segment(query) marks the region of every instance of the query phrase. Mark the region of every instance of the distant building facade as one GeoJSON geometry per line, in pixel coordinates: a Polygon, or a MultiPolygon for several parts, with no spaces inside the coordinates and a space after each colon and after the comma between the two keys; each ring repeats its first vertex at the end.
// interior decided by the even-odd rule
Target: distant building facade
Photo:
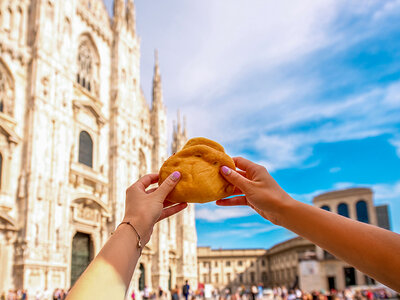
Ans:
{"type": "Polygon", "coordinates": [[[389,215],[389,209],[388,205],[380,205],[375,207],[376,211],[378,226],[385,229],[390,230],[391,230],[391,227],[389,215]]]}
{"type": "MultiPolygon", "coordinates": [[[[64,1],[44,0],[2,0],[0,4],[0,293],[11,288],[25,288],[32,294],[37,290],[51,290],[70,287],[101,248],[123,217],[126,188],[144,174],[157,172],[168,154],[166,109],[163,102],[161,78],[157,57],[154,70],[152,104],[148,105],[141,88],[140,77],[140,40],[136,31],[134,0],[114,0],[114,18],[110,18],[102,0],[72,0],[64,1]]],[[[140,290],[146,285],[157,290],[159,286],[165,290],[188,279],[195,285],[197,281],[196,236],[193,205],[187,210],[157,225],[150,242],[144,249],[131,285],[131,289],[140,290]]],[[[186,133],[179,121],[174,130],[173,151],[177,151],[186,140],[186,133]]]]}
{"type": "MultiPolygon", "coordinates": [[[[201,283],[208,283],[217,287],[226,286],[234,290],[242,285],[248,288],[253,284],[261,283],[266,287],[285,286],[289,288],[297,286],[306,291],[336,289],[341,290],[348,286],[357,285],[373,284],[375,281],[346,263],[336,258],[328,252],[301,237],[297,237],[278,244],[267,250],[263,249],[215,250],[205,247],[198,247],[198,278],[201,283]],[[242,268],[237,267],[238,260],[245,263],[242,268]]],[[[387,206],[374,207],[372,190],[368,188],[353,188],[325,193],[317,196],[313,200],[313,204],[318,207],[341,215],[346,217],[388,229],[388,210],[387,206]]]]}
{"type": "Polygon", "coordinates": [[[227,286],[225,287],[241,286],[243,285],[248,286],[253,283],[263,282],[265,285],[267,282],[267,278],[268,262],[265,249],[212,249],[209,247],[198,247],[197,253],[198,261],[198,281],[205,284],[212,284],[216,287],[227,286]]]}

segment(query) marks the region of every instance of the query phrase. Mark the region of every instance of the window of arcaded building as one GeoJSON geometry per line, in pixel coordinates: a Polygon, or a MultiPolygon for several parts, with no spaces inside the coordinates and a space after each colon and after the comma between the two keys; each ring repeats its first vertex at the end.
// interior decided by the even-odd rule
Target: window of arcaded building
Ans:
{"type": "Polygon", "coordinates": [[[88,132],[84,131],[81,131],[79,138],[79,156],[78,161],[83,164],[87,166],[92,168],[93,166],[93,142],[88,132]]]}
{"type": "Polygon", "coordinates": [[[321,205],[321,209],[328,211],[330,211],[330,207],[326,205],[322,206],[321,205]]]}
{"type": "Polygon", "coordinates": [[[240,261],[242,260],[238,261],[238,266],[242,266],[242,261],[240,261]]]}
{"type": "Polygon", "coordinates": [[[338,214],[345,217],[349,217],[348,205],[345,203],[340,203],[337,208],[338,212],[338,214]]]}
{"type": "Polygon", "coordinates": [[[262,278],[262,282],[265,282],[263,283],[267,282],[267,273],[266,272],[262,272],[262,276],[261,274],[262,278]]]}
{"type": "Polygon", "coordinates": [[[362,200],[361,200],[356,203],[356,206],[357,220],[361,222],[368,223],[369,223],[368,209],[366,201],[362,200]]]}
{"type": "Polygon", "coordinates": [[[250,279],[253,284],[255,281],[255,274],[256,273],[252,272],[250,274],[250,279]]]}
{"type": "Polygon", "coordinates": [[[226,266],[230,266],[231,264],[231,262],[230,261],[226,261],[226,266]]]}

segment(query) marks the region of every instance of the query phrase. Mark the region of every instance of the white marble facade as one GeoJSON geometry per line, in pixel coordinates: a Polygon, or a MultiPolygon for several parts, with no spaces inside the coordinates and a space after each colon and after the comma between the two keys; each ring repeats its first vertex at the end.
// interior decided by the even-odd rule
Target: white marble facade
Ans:
{"type": "MultiPolygon", "coordinates": [[[[154,71],[152,106],[148,105],[140,86],[140,41],[135,28],[135,9],[133,0],[114,0],[114,18],[110,18],[102,0],[0,0],[0,252],[0,293],[11,288],[26,288],[31,294],[38,290],[68,288],[71,283],[71,270],[77,256],[73,256],[73,238],[79,235],[88,237],[87,254],[92,258],[100,249],[123,216],[125,192],[127,187],[145,173],[156,172],[167,157],[166,111],[163,101],[160,72],[157,58],[154,71]]],[[[154,289],[161,287],[165,290],[188,279],[194,287],[197,283],[196,230],[194,220],[194,207],[190,206],[185,212],[164,221],[155,228],[151,242],[146,246],[132,282],[132,288],[138,291],[140,282],[154,289]]],[[[173,152],[180,148],[186,139],[186,132],[179,124],[174,128],[173,152]]]]}

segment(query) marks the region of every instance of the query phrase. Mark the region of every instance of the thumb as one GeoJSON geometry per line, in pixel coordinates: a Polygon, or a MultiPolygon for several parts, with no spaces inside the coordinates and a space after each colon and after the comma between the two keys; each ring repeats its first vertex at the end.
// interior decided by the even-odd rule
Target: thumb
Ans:
{"type": "Polygon", "coordinates": [[[176,171],[175,171],[167,177],[161,185],[160,185],[156,191],[162,198],[162,203],[168,195],[174,188],[179,181],[179,180],[181,176],[180,172],[176,171]]]}
{"type": "Polygon", "coordinates": [[[252,182],[246,178],[230,168],[226,166],[222,166],[220,170],[224,178],[230,183],[238,188],[243,192],[245,193],[249,190],[249,186],[252,182]]]}

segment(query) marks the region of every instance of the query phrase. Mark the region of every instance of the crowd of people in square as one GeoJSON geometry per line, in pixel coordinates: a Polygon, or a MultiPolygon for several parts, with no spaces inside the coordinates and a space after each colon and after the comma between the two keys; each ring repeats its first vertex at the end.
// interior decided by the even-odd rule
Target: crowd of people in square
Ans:
{"type": "Polygon", "coordinates": [[[8,290],[8,292],[3,292],[0,296],[0,300],[56,300],[63,300],[67,297],[68,291],[64,289],[58,288],[56,288],[52,293],[49,289],[41,290],[39,289],[35,292],[30,294],[29,295],[27,290],[25,289],[12,290],[12,289],[8,290]]]}
{"type": "MultiPolygon", "coordinates": [[[[191,289],[187,281],[180,289],[177,285],[169,291],[165,291],[160,286],[157,290],[153,290],[146,286],[138,293],[132,292],[129,297],[133,300],[224,300],[367,300],[390,299],[400,299],[400,295],[388,289],[382,288],[349,288],[339,291],[333,289],[329,291],[325,290],[306,292],[298,288],[289,289],[284,286],[269,288],[265,288],[260,284],[246,287],[243,285],[233,290],[230,288],[214,288],[208,292],[204,285],[200,285],[196,290],[191,289]]],[[[49,290],[38,290],[28,296],[27,290],[23,289],[15,290],[11,290],[4,292],[0,295],[0,300],[64,300],[69,292],[65,289],[57,288],[52,292],[49,290]]]]}
{"type": "MultiPolygon", "coordinates": [[[[367,300],[390,299],[400,299],[400,295],[389,289],[382,287],[369,288],[367,287],[354,287],[339,291],[334,289],[328,291],[324,290],[307,292],[297,288],[289,289],[284,286],[271,288],[265,288],[260,284],[247,287],[243,286],[234,289],[228,288],[212,289],[209,294],[204,286],[200,286],[197,290],[193,291],[183,286],[180,290],[177,286],[170,291],[170,296],[160,288],[158,294],[153,293],[153,299],[165,300],[169,299],[174,300],[186,299],[195,300],[200,300],[204,299],[209,300],[367,300]]],[[[145,299],[146,297],[141,297],[145,299]]]]}
{"type": "MultiPolygon", "coordinates": [[[[253,285],[249,287],[241,286],[233,291],[229,288],[215,289],[212,292],[212,296],[208,299],[217,300],[298,300],[365,300],[388,299],[400,299],[400,295],[395,292],[385,288],[349,288],[339,291],[333,289],[329,291],[324,290],[307,292],[297,288],[289,289],[284,286],[265,289],[260,285],[253,285]]],[[[207,299],[202,291],[196,293],[193,298],[207,299]]]]}

